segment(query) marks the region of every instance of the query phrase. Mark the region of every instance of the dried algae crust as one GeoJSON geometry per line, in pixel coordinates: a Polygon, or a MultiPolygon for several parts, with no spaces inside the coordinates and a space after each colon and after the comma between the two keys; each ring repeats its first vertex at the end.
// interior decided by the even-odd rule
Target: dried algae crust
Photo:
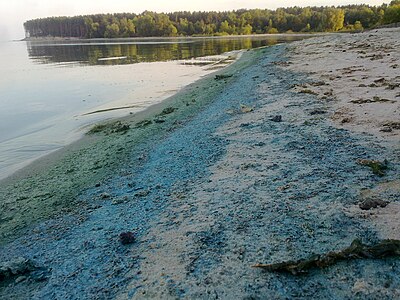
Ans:
{"type": "Polygon", "coordinates": [[[365,258],[371,259],[376,258],[384,258],[394,256],[400,256],[400,240],[384,240],[374,245],[369,246],[364,244],[358,239],[353,241],[349,247],[341,251],[335,252],[329,252],[325,254],[318,254],[314,255],[309,258],[296,261],[291,261],[269,264],[257,264],[252,267],[278,272],[288,272],[294,275],[303,274],[314,268],[323,268],[328,267],[338,262],[346,260],[365,258]]]}

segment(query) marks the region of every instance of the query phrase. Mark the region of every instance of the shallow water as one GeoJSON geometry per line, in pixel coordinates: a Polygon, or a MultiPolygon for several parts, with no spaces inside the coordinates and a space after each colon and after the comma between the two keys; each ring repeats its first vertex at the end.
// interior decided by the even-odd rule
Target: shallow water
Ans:
{"type": "Polygon", "coordinates": [[[171,95],[184,86],[211,72],[209,63],[222,58],[211,57],[231,51],[257,47],[304,38],[304,36],[260,36],[240,38],[138,39],[110,40],[10,42],[0,44],[0,62],[2,75],[0,79],[0,180],[37,158],[62,147],[80,137],[87,129],[89,125],[102,120],[137,112],[171,95]],[[130,107],[100,113],[90,114],[90,112],[122,107],[130,107]]]}

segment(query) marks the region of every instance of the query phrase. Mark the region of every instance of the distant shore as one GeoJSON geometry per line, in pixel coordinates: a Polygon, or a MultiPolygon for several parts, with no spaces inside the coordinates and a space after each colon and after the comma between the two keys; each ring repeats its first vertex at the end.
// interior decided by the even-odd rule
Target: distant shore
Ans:
{"type": "Polygon", "coordinates": [[[167,40],[184,38],[203,39],[225,39],[234,38],[257,37],[262,37],[285,36],[309,36],[322,35],[320,36],[329,35],[338,35],[342,34],[346,35],[350,33],[353,34],[391,28],[396,28],[400,27],[400,23],[391,23],[393,24],[388,24],[366,29],[349,31],[323,32],[302,32],[280,33],[263,33],[259,34],[239,35],[204,35],[182,36],[160,37],[161,36],[147,37],[136,37],[114,38],[88,38],[66,37],[26,37],[17,41],[85,41],[94,41],[127,40],[167,40]]]}
{"type": "Polygon", "coordinates": [[[150,37],[137,37],[115,38],[87,38],[65,37],[27,37],[20,40],[21,41],[110,41],[114,40],[118,41],[123,40],[164,40],[188,39],[228,39],[252,37],[262,37],[285,36],[304,36],[321,35],[340,34],[337,32],[332,33],[322,32],[298,33],[292,32],[294,33],[287,33],[265,34],[261,34],[239,35],[226,35],[216,36],[212,35],[196,36],[186,36],[164,37],[156,37],[158,36],[150,37]]]}

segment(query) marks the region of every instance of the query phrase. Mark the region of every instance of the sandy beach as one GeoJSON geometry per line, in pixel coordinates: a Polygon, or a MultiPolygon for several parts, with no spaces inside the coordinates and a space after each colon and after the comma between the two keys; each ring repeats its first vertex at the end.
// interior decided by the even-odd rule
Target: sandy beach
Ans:
{"type": "MultiPolygon", "coordinates": [[[[286,66],[290,70],[307,73],[313,82],[295,86],[293,90],[314,94],[322,102],[329,102],[329,111],[326,112],[336,127],[367,135],[374,135],[382,144],[398,153],[400,146],[400,30],[397,28],[374,30],[359,34],[347,35],[340,35],[327,39],[323,37],[312,42],[307,41],[294,43],[290,50],[291,54],[286,66]]],[[[382,238],[400,239],[400,234],[398,230],[400,224],[399,217],[400,209],[398,203],[390,203],[386,206],[371,212],[360,211],[357,206],[350,208],[351,212],[362,218],[369,218],[376,227],[382,238]]],[[[381,199],[384,194],[398,194],[400,190],[400,182],[398,178],[393,181],[385,181],[371,189],[366,189],[361,192],[362,199],[381,199]]]]}
{"type": "Polygon", "coordinates": [[[315,82],[294,87],[297,91],[315,94],[323,102],[333,102],[332,107],[334,112],[331,118],[339,128],[343,128],[353,131],[368,134],[373,134],[384,139],[398,143],[400,136],[399,126],[400,116],[400,51],[400,32],[398,28],[388,29],[373,30],[360,34],[352,34],[350,40],[348,35],[337,35],[328,39],[324,37],[313,39],[313,42],[305,41],[295,43],[291,50],[290,58],[287,63],[290,70],[307,73],[315,82]]]}
{"type": "Polygon", "coordinates": [[[317,265],[301,274],[263,270],[253,266],[306,259],[315,254],[341,251],[359,239],[363,245],[378,245],[385,239],[398,239],[400,182],[399,115],[400,70],[399,63],[400,29],[382,29],[363,33],[328,35],[297,42],[247,51],[237,62],[192,84],[174,96],[138,114],[93,127],[84,139],[35,163],[0,183],[0,192],[4,200],[0,205],[0,298],[25,299],[345,299],[395,299],[400,297],[400,263],[397,257],[365,258],[369,255],[354,255],[321,268],[317,265]]]}

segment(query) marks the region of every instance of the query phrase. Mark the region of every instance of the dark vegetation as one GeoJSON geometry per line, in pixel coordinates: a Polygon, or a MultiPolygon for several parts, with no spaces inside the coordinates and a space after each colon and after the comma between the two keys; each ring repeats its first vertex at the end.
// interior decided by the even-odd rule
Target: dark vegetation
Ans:
{"type": "Polygon", "coordinates": [[[359,204],[360,209],[365,210],[369,210],[372,208],[382,207],[386,207],[389,203],[390,202],[383,200],[379,199],[375,199],[371,198],[373,199],[367,199],[365,200],[360,203],[359,204]]]}
{"type": "Polygon", "coordinates": [[[296,261],[290,261],[272,264],[258,264],[253,267],[262,268],[269,271],[288,272],[294,275],[305,273],[310,269],[317,268],[323,268],[334,264],[340,261],[361,258],[384,258],[392,256],[400,256],[400,240],[384,240],[377,244],[370,246],[364,244],[356,238],[348,248],[338,252],[329,252],[325,254],[318,255],[314,255],[309,258],[296,261]]]}
{"type": "Polygon", "coordinates": [[[251,34],[297,32],[327,32],[360,30],[390,23],[400,22],[400,0],[394,0],[388,5],[383,3],[381,6],[353,5],[337,7],[304,7],[279,8],[275,10],[261,9],[241,10],[221,12],[191,12],[157,13],[146,11],[140,14],[129,13],[103,14],[69,17],[52,17],[26,21],[24,25],[27,37],[64,37],[87,38],[108,38],[166,36],[201,36],[224,35],[242,35],[251,34]]]}
{"type": "Polygon", "coordinates": [[[103,133],[107,134],[118,133],[126,133],[130,128],[130,126],[119,121],[115,121],[117,122],[110,122],[96,125],[89,130],[88,133],[89,134],[103,133]]]}
{"type": "Polygon", "coordinates": [[[49,274],[49,270],[45,269],[44,267],[40,266],[35,262],[29,259],[20,257],[14,260],[4,262],[0,262],[0,283],[3,281],[7,281],[15,279],[16,283],[27,279],[30,274],[30,279],[38,282],[46,280],[49,274]]]}
{"type": "Polygon", "coordinates": [[[222,74],[220,75],[215,75],[214,79],[216,80],[220,80],[229,78],[233,76],[234,75],[230,75],[222,74]]]}
{"type": "Polygon", "coordinates": [[[375,160],[364,159],[360,159],[356,161],[359,165],[363,165],[371,168],[372,172],[376,175],[381,176],[381,177],[385,175],[388,168],[388,162],[389,161],[385,160],[382,162],[375,160]]]}

